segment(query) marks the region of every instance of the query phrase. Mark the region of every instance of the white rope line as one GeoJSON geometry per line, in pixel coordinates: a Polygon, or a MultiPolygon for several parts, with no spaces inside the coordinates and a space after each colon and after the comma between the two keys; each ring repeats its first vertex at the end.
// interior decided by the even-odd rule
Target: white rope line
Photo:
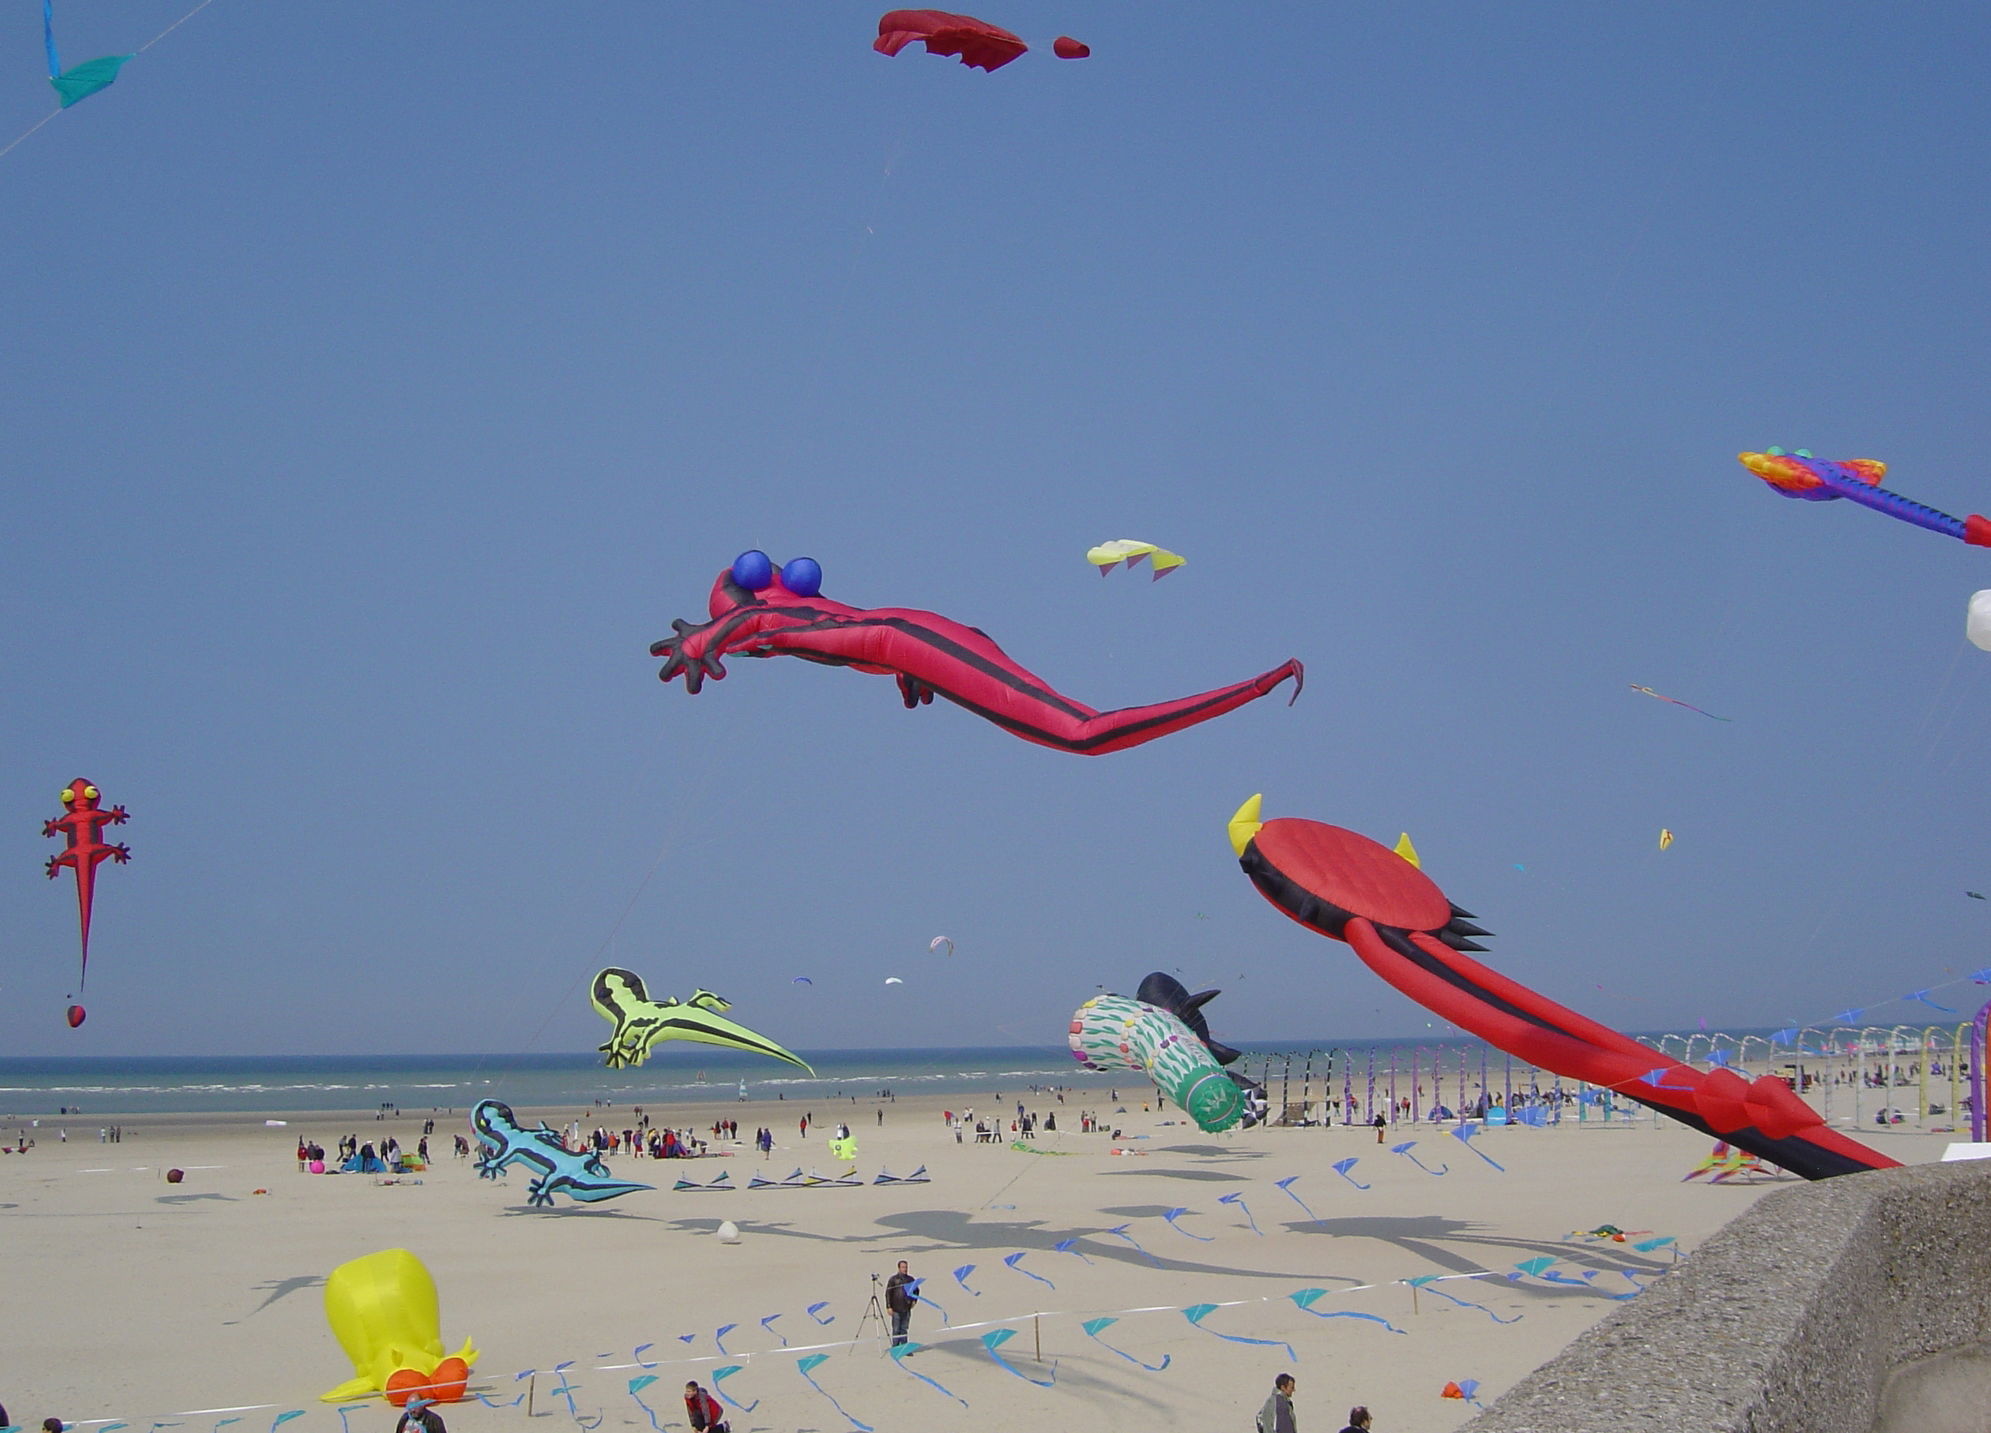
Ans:
{"type": "MultiPolygon", "coordinates": [[[[860,1340],[853,1338],[809,1345],[787,1345],[777,1348],[631,1362],[587,1365],[588,1372],[626,1372],[725,1364],[749,1365],[753,1360],[856,1349],[860,1340]]],[[[1039,1310],[1001,1318],[944,1326],[934,1339],[908,1339],[923,1346],[939,1346],[945,1335],[1014,1326],[1043,1319],[1085,1319],[1139,1314],[1184,1312],[1182,1306],[1172,1304],[1095,1310],[1039,1310]]],[[[1506,1270],[1481,1270],[1445,1275],[1419,1276],[1416,1286],[1410,1278],[1363,1284],[1328,1292],[1332,1298],[1389,1288],[1407,1288],[1445,1282],[1506,1276],[1506,1270]]],[[[265,1403],[180,1411],[145,1420],[154,1426],[162,1419],[280,1410],[296,1405],[265,1403]]],[[[563,1376],[578,1360],[568,1359],[544,1369],[525,1368],[510,1376],[511,1383],[541,1374],[563,1376]]],[[[1290,1295],[1267,1295],[1215,1302],[1212,1306],[1219,1309],[1285,1301],[1290,1295]]],[[[97,1418],[65,1420],[70,1427],[100,1427],[114,1424],[138,1427],[138,1419],[97,1418]]],[[[384,1398],[384,1394],[374,1393],[333,1406],[349,1408],[384,1398]]],[[[883,1340],[890,1336],[882,1329],[872,1339],[883,1340]]],[[[487,1387],[496,1376],[486,1375],[487,1387]]]]}

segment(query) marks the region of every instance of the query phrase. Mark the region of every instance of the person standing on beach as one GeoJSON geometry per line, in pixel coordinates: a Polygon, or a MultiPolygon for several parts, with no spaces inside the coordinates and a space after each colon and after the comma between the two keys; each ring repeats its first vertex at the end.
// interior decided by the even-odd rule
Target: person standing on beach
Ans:
{"type": "Polygon", "coordinates": [[[914,1307],[919,1300],[916,1280],[910,1275],[908,1262],[902,1259],[898,1264],[896,1273],[888,1279],[886,1287],[886,1303],[892,1319],[892,1346],[896,1348],[907,1343],[910,1318],[914,1307]]]}
{"type": "Polygon", "coordinates": [[[1350,1410],[1348,1425],[1340,1433],[1368,1433],[1371,1428],[1372,1420],[1369,1410],[1364,1406],[1357,1405],[1350,1410]]]}
{"type": "Polygon", "coordinates": [[[397,1423],[395,1433],[447,1433],[444,1421],[434,1410],[434,1402],[417,1398],[411,1400],[397,1423]]]}
{"type": "Polygon", "coordinates": [[[706,1391],[695,1381],[690,1381],[685,1388],[684,1399],[688,1415],[695,1433],[731,1433],[724,1419],[721,1406],[710,1392],[706,1391]]]}
{"type": "Polygon", "coordinates": [[[1289,1374],[1280,1374],[1275,1380],[1273,1391],[1257,1414],[1257,1433],[1297,1433],[1292,1400],[1296,1385],[1294,1378],[1289,1374]]]}
{"type": "Polygon", "coordinates": [[[1372,1122],[1376,1133],[1376,1141],[1379,1146],[1385,1142],[1385,1133],[1387,1125],[1387,1121],[1384,1115],[1378,1111],[1372,1122]]]}

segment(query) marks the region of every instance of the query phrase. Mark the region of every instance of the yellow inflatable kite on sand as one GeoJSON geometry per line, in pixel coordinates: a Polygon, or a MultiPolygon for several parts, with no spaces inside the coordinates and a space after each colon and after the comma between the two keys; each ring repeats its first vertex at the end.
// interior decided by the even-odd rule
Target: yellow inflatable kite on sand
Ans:
{"type": "Polygon", "coordinates": [[[413,1394],[435,1402],[455,1402],[463,1396],[471,1366],[479,1355],[470,1340],[455,1354],[445,1358],[441,1337],[438,1292],[429,1271],[411,1251],[396,1248],[376,1252],[341,1265],[330,1274],[325,1287],[325,1312],[333,1332],[353,1366],[356,1376],[321,1396],[322,1401],[341,1401],[383,1393],[394,1406],[404,1406],[413,1394]]]}

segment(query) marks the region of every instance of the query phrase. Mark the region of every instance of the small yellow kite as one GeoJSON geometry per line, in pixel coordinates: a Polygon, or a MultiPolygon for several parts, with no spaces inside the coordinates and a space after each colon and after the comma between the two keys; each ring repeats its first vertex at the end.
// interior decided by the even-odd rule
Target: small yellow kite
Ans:
{"type": "Polygon", "coordinates": [[[1662,828],[1658,838],[1658,849],[1665,852],[1674,842],[1675,838],[1674,834],[1670,829],[1662,828]]]}
{"type": "Polygon", "coordinates": [[[1102,578],[1123,561],[1130,570],[1145,558],[1151,561],[1154,580],[1158,580],[1186,563],[1186,558],[1152,544],[1128,539],[1116,539],[1088,549],[1087,560],[1100,568],[1102,578]]]}

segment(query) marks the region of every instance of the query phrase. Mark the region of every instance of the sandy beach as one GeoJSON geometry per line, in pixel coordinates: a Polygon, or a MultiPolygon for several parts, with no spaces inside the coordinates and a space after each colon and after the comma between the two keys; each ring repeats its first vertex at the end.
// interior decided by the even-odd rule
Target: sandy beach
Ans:
{"type": "MultiPolygon", "coordinates": [[[[0,1157],[0,1202],[15,1229],[0,1339],[11,1352],[0,1396],[16,1423],[241,1419],[244,1428],[304,1408],[298,1428],[331,1430],[339,1417],[318,1395],[351,1375],[321,1309],[325,1274],[344,1261],[391,1246],[419,1254],[437,1279],[451,1349],[473,1337],[481,1351],[472,1388],[507,1406],[530,1386],[533,1418],[633,1427],[686,1425],[679,1396],[685,1378],[710,1383],[715,1368],[739,1366],[724,1382],[736,1430],[1010,1428],[1028,1420],[1090,1428],[1243,1428],[1281,1371],[1297,1376],[1303,1428],[1338,1427],[1350,1404],[1367,1403],[1381,1429],[1439,1431],[1475,1410],[1439,1396],[1447,1380],[1493,1398],[1786,1176],[1682,1180],[1709,1151],[1705,1138],[1651,1118],[1486,1130],[1468,1148],[1440,1126],[1200,1132],[1169,1113],[1123,1098],[1126,1114],[1074,1093],[1038,1153],[955,1141],[942,1111],[965,1101],[921,1096],[887,1104],[818,1102],[807,1140],[798,1137],[799,1103],[748,1102],[651,1109],[658,1123],[704,1130],[718,1117],[773,1128],[777,1147],[764,1161],[748,1145],[700,1160],[615,1159],[619,1176],[657,1189],[586,1208],[527,1209],[524,1175],[481,1181],[450,1149],[462,1116],[437,1115],[436,1163],[400,1180],[299,1174],[294,1155],[300,1134],[331,1147],[345,1133],[414,1146],[427,1111],[343,1116],[132,1117],[121,1143],[99,1143],[111,1115],[42,1121],[28,1154],[0,1157]],[[677,1178],[834,1172],[822,1126],[847,1119],[859,1141],[857,1170],[867,1180],[925,1165],[930,1184],[673,1192],[677,1178]],[[912,1336],[926,1346],[902,1366],[884,1355],[875,1323],[854,1344],[874,1275],[900,1261],[928,1280],[912,1336]],[[1608,1223],[1675,1242],[1646,1252],[1572,1233],[1608,1223]],[[1098,1108],[1130,1138],[1075,1134],[1078,1108],[1098,1108]],[[1547,1256],[1563,1281],[1504,1275],[1547,1256]],[[742,1229],[735,1246],[713,1237],[721,1219],[742,1229]],[[1016,1331],[991,1352],[982,1338],[1000,1327],[1016,1331]],[[831,1355],[803,1376],[801,1350],[831,1355]]],[[[1951,1135],[1874,1130],[1880,1149],[1910,1163],[1938,1158],[1951,1135]]],[[[524,1427],[527,1410],[465,1402],[446,1411],[454,1428],[524,1427]]],[[[593,1114],[620,1129],[630,1111],[531,1111],[558,1124],[593,1114]]],[[[346,1407],[354,1427],[391,1427],[378,1401],[346,1407]]]]}

